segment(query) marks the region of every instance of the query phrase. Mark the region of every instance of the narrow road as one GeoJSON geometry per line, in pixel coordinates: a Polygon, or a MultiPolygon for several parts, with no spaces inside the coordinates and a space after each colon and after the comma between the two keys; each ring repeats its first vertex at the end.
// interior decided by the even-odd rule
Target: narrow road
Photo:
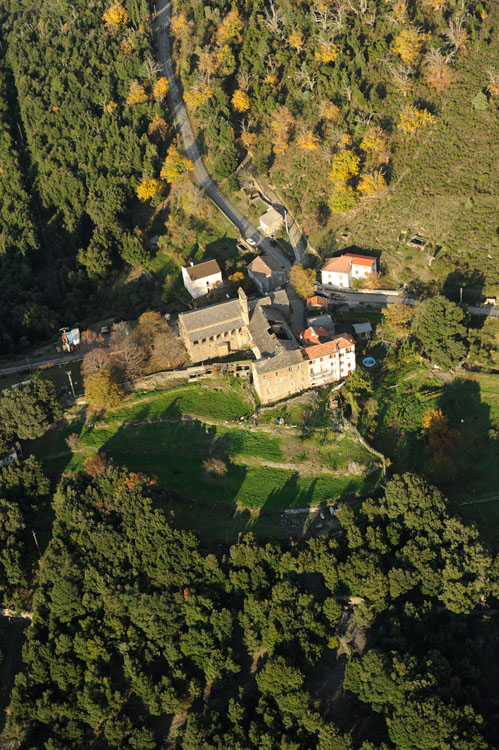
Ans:
{"type": "Polygon", "coordinates": [[[283,267],[288,271],[291,266],[290,261],[278,247],[272,245],[269,239],[263,236],[238,210],[221,192],[206,170],[201,158],[194,134],[182,96],[174,75],[174,70],[171,58],[171,45],[169,36],[171,8],[170,0],[157,0],[157,10],[156,21],[159,59],[169,83],[169,98],[176,123],[182,137],[185,152],[194,165],[194,176],[202,188],[227,217],[239,230],[244,239],[251,238],[265,254],[272,256],[283,267]]]}
{"type": "MultiPolygon", "coordinates": [[[[384,294],[382,290],[377,290],[357,292],[353,290],[336,287],[327,286],[319,283],[316,288],[330,295],[332,300],[338,302],[344,302],[349,305],[353,306],[361,304],[370,304],[382,306],[393,303],[401,302],[407,305],[414,306],[419,304],[421,300],[401,294],[393,295],[384,294]]],[[[482,307],[467,305],[466,307],[469,313],[473,315],[499,317],[499,308],[495,308],[491,306],[482,307]]]]}
{"type": "Polygon", "coordinates": [[[2,368],[0,364],[0,377],[5,377],[27,371],[31,371],[32,368],[37,368],[46,365],[62,365],[77,361],[81,361],[84,357],[84,353],[78,352],[74,354],[59,355],[51,357],[37,358],[35,357],[27,359],[16,364],[12,364],[2,368]]]}

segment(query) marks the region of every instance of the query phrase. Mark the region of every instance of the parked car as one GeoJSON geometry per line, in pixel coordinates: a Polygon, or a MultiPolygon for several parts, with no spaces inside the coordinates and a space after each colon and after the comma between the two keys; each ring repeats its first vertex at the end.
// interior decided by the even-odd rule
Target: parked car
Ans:
{"type": "Polygon", "coordinates": [[[247,244],[253,247],[256,246],[257,243],[256,242],[253,238],[249,237],[244,240],[248,243],[247,244]]]}

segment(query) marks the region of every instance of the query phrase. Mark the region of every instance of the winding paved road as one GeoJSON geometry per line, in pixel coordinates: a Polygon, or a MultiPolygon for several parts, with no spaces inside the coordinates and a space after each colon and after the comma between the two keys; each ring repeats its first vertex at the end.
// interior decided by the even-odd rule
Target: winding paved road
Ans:
{"type": "Polygon", "coordinates": [[[251,238],[265,254],[270,255],[288,271],[291,266],[290,261],[279,248],[271,244],[269,239],[263,236],[238,210],[221,192],[204,167],[179,87],[175,78],[171,57],[171,47],[169,34],[171,9],[170,0],[157,0],[157,10],[156,21],[159,59],[169,83],[169,97],[178,129],[182,137],[185,152],[194,165],[194,175],[202,188],[226,216],[239,230],[243,238],[251,238]]]}

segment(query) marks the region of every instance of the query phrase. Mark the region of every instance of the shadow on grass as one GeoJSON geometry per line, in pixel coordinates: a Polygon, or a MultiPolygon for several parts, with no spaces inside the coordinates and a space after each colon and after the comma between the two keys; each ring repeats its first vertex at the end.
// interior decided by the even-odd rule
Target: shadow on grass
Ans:
{"type": "Polygon", "coordinates": [[[497,440],[491,439],[490,406],[482,401],[479,383],[473,380],[459,378],[445,388],[437,403],[448,421],[449,433],[453,439],[449,445],[450,459],[450,470],[446,473],[439,472],[439,481],[447,488],[450,495],[471,499],[478,498],[484,494],[499,492],[499,446],[497,440]]]}

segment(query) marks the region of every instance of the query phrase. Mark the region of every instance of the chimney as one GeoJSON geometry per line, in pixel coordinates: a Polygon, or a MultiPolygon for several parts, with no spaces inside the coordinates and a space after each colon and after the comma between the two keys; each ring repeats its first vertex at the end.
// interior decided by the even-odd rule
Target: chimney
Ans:
{"type": "Polygon", "coordinates": [[[249,326],[249,310],[247,297],[242,287],[239,287],[238,290],[239,305],[240,307],[241,315],[246,326],[249,326]]]}

